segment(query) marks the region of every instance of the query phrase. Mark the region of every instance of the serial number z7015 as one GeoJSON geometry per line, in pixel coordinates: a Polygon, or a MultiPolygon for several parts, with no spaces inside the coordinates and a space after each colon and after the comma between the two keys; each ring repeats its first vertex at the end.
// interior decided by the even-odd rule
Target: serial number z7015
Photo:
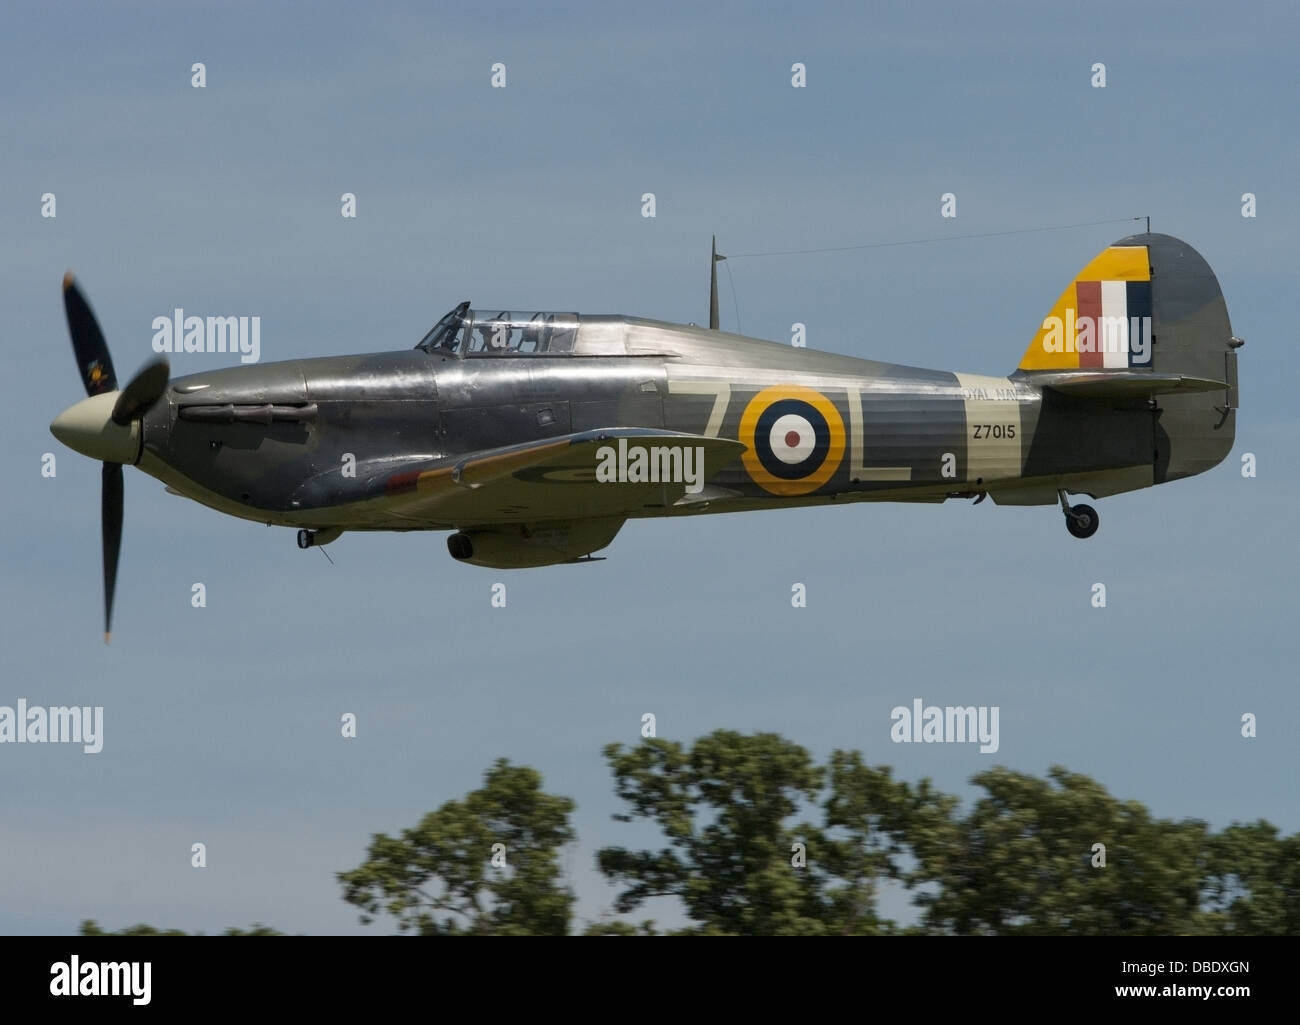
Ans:
{"type": "Polygon", "coordinates": [[[1016,424],[973,424],[973,439],[1013,439],[1016,435],[1016,424]]]}

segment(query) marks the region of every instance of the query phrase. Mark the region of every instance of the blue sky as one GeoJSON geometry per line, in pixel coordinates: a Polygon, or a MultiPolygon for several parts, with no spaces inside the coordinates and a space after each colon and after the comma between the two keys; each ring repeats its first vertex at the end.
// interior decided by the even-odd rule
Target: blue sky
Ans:
{"type": "MultiPolygon", "coordinates": [[[[896,5],[666,5],[626,12],[599,3],[558,12],[533,5],[152,4],[10,6],[0,47],[0,272],[4,569],[0,582],[0,703],[105,705],[105,750],[94,757],[64,746],[0,747],[0,933],[67,933],[83,918],[214,931],[259,920],[292,932],[365,932],[333,876],[360,863],[371,832],[395,832],[474,787],[497,756],[540,769],[548,790],[574,797],[580,842],[566,859],[582,925],[613,904],[592,860],[597,847],[652,839],[619,823],[602,744],[637,741],[643,712],[656,713],[659,735],[688,741],[716,728],[777,731],[823,758],[838,746],[970,798],[969,776],[996,763],[1038,774],[1059,762],[1166,816],[1300,826],[1294,735],[1296,450],[1294,322],[1297,140],[1283,113],[1298,91],[1293,7],[1196,3],[962,5],[946,12],[896,5]],[[60,299],[59,278],[73,266],[101,320],[121,379],[150,357],[151,320],[176,308],[262,317],[262,361],[409,347],[456,302],[704,321],[709,240],[736,254],[987,232],[1144,216],[1197,247],[1217,272],[1243,352],[1236,450],[1201,477],[1100,502],[1101,531],[1085,544],[1068,537],[1054,508],[859,506],[628,524],[599,564],[504,572],[453,564],[440,534],[346,536],[324,557],[296,549],[291,532],[220,517],[130,468],[113,646],[100,641],[99,467],[54,442],[47,424],[80,396],[60,299]],[[1001,707],[1001,749],[889,743],[890,709],[913,700],[1001,707]],[[941,193],[957,194],[957,220],[939,218],[941,193]],[[339,738],[342,713],[358,715],[358,739],[339,738]],[[1239,737],[1241,713],[1258,715],[1258,738],[1239,737]],[[209,868],[189,867],[193,842],[207,844],[209,868]],[[358,218],[339,217],[341,193],[357,195],[358,218]],[[1089,607],[1092,583],[1107,584],[1108,608],[1089,607]],[[808,608],[790,608],[791,583],[807,585],[808,608]],[[507,609],[488,605],[496,580],[508,584],[507,609]],[[1107,63],[1107,88],[1089,87],[1094,61],[1107,63]],[[1258,478],[1241,478],[1241,453],[1257,455],[1258,478]],[[807,65],[807,89],[790,88],[793,62],[807,65]],[[207,88],[190,88],[193,62],[206,63],[207,88]],[[489,88],[495,61],[507,65],[507,88],[489,88]],[[1258,217],[1241,217],[1242,193],[1257,194],[1258,217]],[[39,216],[43,193],[56,193],[57,218],[39,216]],[[656,193],[657,217],[640,217],[642,193],[656,193]],[[206,584],[207,608],[190,607],[193,582],[206,584]],[[44,452],[57,453],[57,477],[40,476],[44,452]]],[[[1095,252],[1134,228],[1117,225],[810,256],[733,259],[722,277],[723,327],[781,341],[802,321],[812,348],[973,373],[1009,373],[1060,290],[1095,252]]],[[[179,354],[175,375],[236,362],[230,355],[179,354]]]]}

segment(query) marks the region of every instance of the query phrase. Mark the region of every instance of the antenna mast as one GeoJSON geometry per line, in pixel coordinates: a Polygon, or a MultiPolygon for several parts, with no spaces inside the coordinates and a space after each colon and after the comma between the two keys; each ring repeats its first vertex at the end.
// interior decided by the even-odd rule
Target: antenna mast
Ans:
{"type": "Polygon", "coordinates": [[[716,235],[712,237],[711,254],[710,295],[709,328],[717,331],[720,325],[717,280],[717,263],[727,258],[719,255],[716,250],[716,235]]]}

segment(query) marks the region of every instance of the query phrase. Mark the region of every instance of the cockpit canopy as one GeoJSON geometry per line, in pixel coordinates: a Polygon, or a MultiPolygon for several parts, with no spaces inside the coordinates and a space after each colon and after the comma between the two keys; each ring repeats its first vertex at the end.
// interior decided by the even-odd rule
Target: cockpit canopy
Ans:
{"type": "Polygon", "coordinates": [[[467,302],[463,302],[439,321],[416,347],[429,352],[438,352],[468,357],[572,352],[576,340],[579,318],[576,313],[523,313],[506,311],[472,310],[467,302]]]}

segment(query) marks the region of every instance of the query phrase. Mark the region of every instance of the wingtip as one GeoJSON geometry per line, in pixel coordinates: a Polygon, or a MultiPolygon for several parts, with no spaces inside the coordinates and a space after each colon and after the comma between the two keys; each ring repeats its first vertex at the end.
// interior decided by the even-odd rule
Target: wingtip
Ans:
{"type": "Polygon", "coordinates": [[[62,286],[64,292],[68,291],[73,286],[74,280],[74,276],[73,272],[70,268],[63,277],[62,286]]]}

